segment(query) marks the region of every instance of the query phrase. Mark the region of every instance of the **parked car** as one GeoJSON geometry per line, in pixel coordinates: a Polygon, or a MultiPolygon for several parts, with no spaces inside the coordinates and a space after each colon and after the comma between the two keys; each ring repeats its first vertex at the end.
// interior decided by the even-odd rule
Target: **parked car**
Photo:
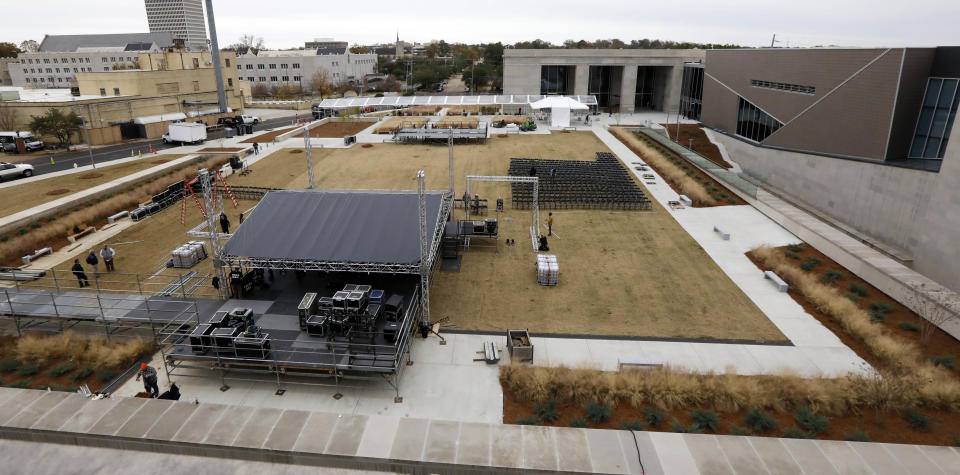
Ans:
{"type": "Polygon", "coordinates": [[[31,177],[34,173],[34,166],[27,164],[13,164],[0,162],[0,181],[21,177],[31,177]]]}
{"type": "Polygon", "coordinates": [[[25,149],[28,152],[44,149],[44,143],[38,139],[30,132],[23,131],[21,132],[0,132],[0,149],[4,152],[17,153],[18,151],[16,141],[18,137],[24,141],[25,149]]]}
{"type": "Polygon", "coordinates": [[[251,124],[255,125],[259,123],[261,121],[259,117],[254,116],[242,115],[241,117],[243,121],[244,124],[251,124]]]}

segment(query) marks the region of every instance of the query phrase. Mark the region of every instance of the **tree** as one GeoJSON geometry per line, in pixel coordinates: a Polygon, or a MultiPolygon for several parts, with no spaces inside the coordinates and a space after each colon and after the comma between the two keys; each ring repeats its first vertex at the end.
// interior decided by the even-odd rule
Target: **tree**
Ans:
{"type": "Polygon", "coordinates": [[[440,40],[437,44],[437,52],[439,56],[445,57],[450,55],[451,49],[450,45],[443,40],[440,40]]]}
{"type": "Polygon", "coordinates": [[[276,94],[276,98],[279,100],[290,100],[296,97],[301,93],[300,88],[295,86],[289,85],[284,85],[277,89],[276,94]]]}
{"type": "Polygon", "coordinates": [[[21,42],[19,48],[23,52],[28,52],[30,53],[39,51],[39,44],[34,40],[26,40],[21,42]]]}
{"type": "Polygon", "coordinates": [[[318,69],[311,77],[309,83],[309,88],[313,93],[318,94],[322,97],[329,95],[333,89],[330,77],[330,73],[325,69],[318,69]]]}
{"type": "Polygon", "coordinates": [[[235,43],[228,46],[225,50],[233,50],[239,55],[245,54],[249,51],[256,55],[260,50],[264,49],[264,39],[261,37],[256,37],[251,34],[245,34],[240,36],[239,40],[235,43]]]}
{"type": "Polygon", "coordinates": [[[0,58],[5,58],[9,57],[12,58],[18,57],[16,56],[23,51],[13,43],[5,42],[0,42],[0,58]]]}
{"type": "Polygon", "coordinates": [[[498,43],[487,44],[483,51],[484,62],[491,65],[502,65],[503,61],[503,54],[504,48],[501,42],[496,42],[498,43]]]}
{"type": "Polygon", "coordinates": [[[369,52],[368,48],[359,45],[355,45],[355,46],[349,48],[349,52],[355,54],[365,54],[369,52]]]}
{"type": "Polygon", "coordinates": [[[432,59],[437,57],[439,49],[436,43],[432,43],[427,45],[424,49],[424,53],[426,57],[432,59]]]}
{"type": "Polygon", "coordinates": [[[906,306],[915,312],[920,316],[920,337],[923,345],[927,345],[937,329],[957,320],[960,313],[960,302],[939,302],[940,293],[935,289],[929,288],[926,283],[922,283],[915,287],[911,288],[905,302],[906,306]]]}
{"type": "Polygon", "coordinates": [[[0,104],[0,130],[8,131],[12,131],[16,130],[18,123],[17,119],[18,113],[17,109],[7,104],[0,104]]]}
{"type": "Polygon", "coordinates": [[[69,145],[72,134],[80,130],[83,123],[81,118],[74,112],[65,113],[59,109],[51,108],[47,113],[41,116],[31,116],[32,119],[28,126],[33,133],[42,136],[55,136],[59,141],[61,146],[69,145]]]}
{"type": "Polygon", "coordinates": [[[400,91],[401,85],[394,75],[390,75],[382,82],[381,89],[384,91],[392,92],[396,92],[400,91]]]}
{"type": "Polygon", "coordinates": [[[264,83],[258,83],[251,87],[251,95],[254,97],[261,97],[259,98],[266,97],[269,93],[269,88],[264,83]]]}

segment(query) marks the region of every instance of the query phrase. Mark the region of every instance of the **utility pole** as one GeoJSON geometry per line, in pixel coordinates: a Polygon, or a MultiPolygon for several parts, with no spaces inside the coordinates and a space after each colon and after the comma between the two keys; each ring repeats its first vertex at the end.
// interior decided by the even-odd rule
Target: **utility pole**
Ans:
{"type": "Polygon", "coordinates": [[[303,128],[305,147],[309,180],[309,189],[314,189],[314,170],[312,158],[312,147],[310,137],[310,132],[306,124],[303,128]]]}
{"type": "Polygon", "coordinates": [[[81,117],[83,124],[83,130],[86,143],[87,143],[88,149],[89,158],[93,169],[96,169],[96,165],[93,157],[91,141],[90,141],[87,122],[86,118],[81,117]]]}
{"type": "Polygon", "coordinates": [[[220,114],[227,113],[227,104],[222,69],[220,59],[220,55],[217,38],[213,9],[212,4],[212,0],[206,0],[206,8],[208,20],[208,26],[211,42],[211,48],[212,60],[214,64],[215,76],[217,87],[217,94],[220,114]]]}

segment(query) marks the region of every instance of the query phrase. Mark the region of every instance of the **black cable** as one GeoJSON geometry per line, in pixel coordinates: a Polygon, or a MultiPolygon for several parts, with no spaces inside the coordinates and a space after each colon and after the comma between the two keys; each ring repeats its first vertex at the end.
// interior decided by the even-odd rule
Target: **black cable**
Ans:
{"type": "Polygon", "coordinates": [[[631,429],[630,431],[633,436],[634,441],[635,443],[635,447],[637,451],[638,459],[639,464],[640,462],[641,470],[641,475],[645,475],[645,469],[643,465],[638,443],[636,435],[634,430],[631,429]]]}

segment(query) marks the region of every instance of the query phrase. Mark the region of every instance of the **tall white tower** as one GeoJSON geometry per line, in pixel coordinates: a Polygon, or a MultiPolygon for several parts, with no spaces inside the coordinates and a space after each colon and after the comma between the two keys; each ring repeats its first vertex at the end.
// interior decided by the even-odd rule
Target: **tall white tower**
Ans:
{"type": "Polygon", "coordinates": [[[205,21],[204,22],[202,0],[144,0],[146,9],[148,24],[150,32],[170,32],[174,39],[182,40],[187,48],[196,50],[206,49],[208,45],[205,21]]]}

